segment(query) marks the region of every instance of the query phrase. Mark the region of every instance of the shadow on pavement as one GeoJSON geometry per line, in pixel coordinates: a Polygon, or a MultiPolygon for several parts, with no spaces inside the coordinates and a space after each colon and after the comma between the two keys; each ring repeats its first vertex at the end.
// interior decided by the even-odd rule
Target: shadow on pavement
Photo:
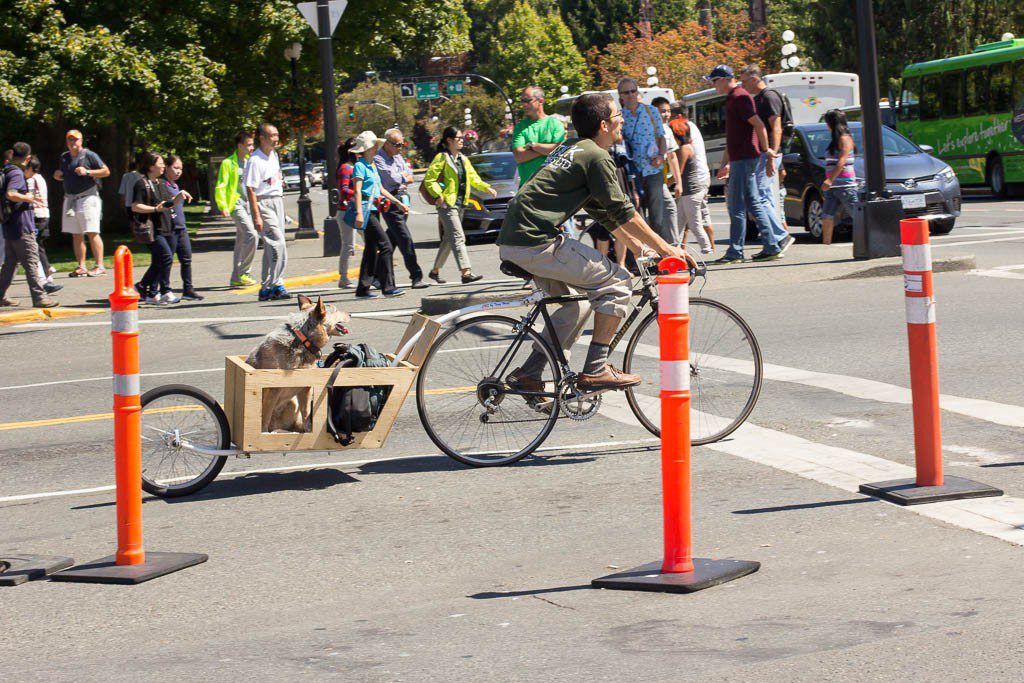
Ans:
{"type": "MultiPolygon", "coordinates": [[[[474,468],[457,462],[446,456],[437,455],[368,463],[359,466],[359,473],[364,474],[403,474],[448,471],[472,471],[491,468],[474,468]]],[[[511,468],[530,467],[554,465],[567,465],[591,462],[596,459],[590,456],[578,457],[569,454],[557,456],[530,457],[506,467],[511,468]]]]}
{"type": "Polygon", "coordinates": [[[584,584],[580,585],[567,586],[530,590],[502,592],[483,592],[466,596],[472,599],[484,600],[502,598],[511,598],[572,591],[588,589],[592,589],[591,584],[584,584]]]}
{"type": "Polygon", "coordinates": [[[872,502],[879,502],[874,498],[859,498],[857,499],[852,499],[829,501],[825,501],[814,503],[798,504],[783,506],[736,510],[732,514],[755,514],[801,510],[821,508],[872,502]]]}

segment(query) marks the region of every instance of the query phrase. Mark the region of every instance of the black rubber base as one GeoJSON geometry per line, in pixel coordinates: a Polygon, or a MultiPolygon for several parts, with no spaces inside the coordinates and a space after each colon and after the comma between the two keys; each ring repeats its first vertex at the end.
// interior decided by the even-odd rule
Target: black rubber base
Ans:
{"type": "Polygon", "coordinates": [[[613,574],[593,580],[591,586],[598,588],[655,592],[684,593],[692,593],[724,583],[756,572],[760,567],[760,562],[736,560],[715,560],[704,558],[693,558],[694,571],[685,573],[660,573],[661,562],[649,563],[628,571],[613,574]]]}
{"type": "Polygon", "coordinates": [[[58,556],[17,555],[0,555],[0,586],[15,586],[33,580],[43,578],[54,572],[73,566],[73,558],[58,556]]]}
{"type": "Polygon", "coordinates": [[[124,584],[135,585],[183,569],[205,562],[209,559],[206,554],[154,552],[146,551],[146,561],[139,565],[116,565],[116,555],[108,556],[87,564],[79,565],[51,576],[51,580],[56,581],[95,583],[124,584]]]}
{"type": "Polygon", "coordinates": [[[999,496],[1003,495],[1003,491],[987,485],[958,477],[945,476],[943,486],[918,487],[914,478],[887,481],[860,485],[859,489],[860,493],[877,497],[892,503],[905,506],[963,499],[999,496]]]}

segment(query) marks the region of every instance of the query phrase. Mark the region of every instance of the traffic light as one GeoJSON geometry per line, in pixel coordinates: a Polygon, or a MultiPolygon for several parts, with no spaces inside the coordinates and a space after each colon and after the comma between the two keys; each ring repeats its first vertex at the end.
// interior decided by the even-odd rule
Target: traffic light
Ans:
{"type": "Polygon", "coordinates": [[[354,106],[350,105],[348,107],[348,116],[349,120],[353,120],[355,119],[355,115],[354,106]]]}

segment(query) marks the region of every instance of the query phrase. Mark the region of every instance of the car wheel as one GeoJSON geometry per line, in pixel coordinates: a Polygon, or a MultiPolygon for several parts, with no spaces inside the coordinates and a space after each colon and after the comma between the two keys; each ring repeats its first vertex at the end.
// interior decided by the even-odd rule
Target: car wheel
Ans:
{"type": "Polygon", "coordinates": [[[929,231],[931,235],[945,235],[951,232],[955,225],[955,218],[951,218],[947,219],[929,221],[929,231]]]}
{"type": "Polygon", "coordinates": [[[1001,199],[1006,198],[1007,194],[1007,188],[1002,160],[999,156],[993,156],[988,165],[989,183],[992,193],[995,197],[1001,199]]]}
{"type": "Polygon", "coordinates": [[[823,201],[820,194],[813,190],[808,196],[805,202],[804,217],[804,226],[808,233],[816,240],[820,241],[822,238],[822,227],[823,201]]]}

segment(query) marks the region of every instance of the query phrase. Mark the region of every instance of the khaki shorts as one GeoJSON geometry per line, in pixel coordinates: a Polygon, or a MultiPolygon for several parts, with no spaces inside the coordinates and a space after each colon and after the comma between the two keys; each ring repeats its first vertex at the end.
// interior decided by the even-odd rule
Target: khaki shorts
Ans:
{"type": "Polygon", "coordinates": [[[65,195],[61,223],[62,232],[70,234],[101,233],[102,200],[97,190],[91,190],[81,194],[72,196],[65,195]],[[73,215],[68,215],[73,211],[73,215]]]}
{"type": "Polygon", "coordinates": [[[586,295],[594,311],[623,319],[628,311],[631,295],[631,280],[628,271],[611,261],[595,249],[577,240],[570,239],[563,235],[548,244],[530,247],[501,245],[498,252],[502,259],[509,260],[535,276],[536,283],[549,295],[557,296],[568,293],[570,288],[586,295]]]}

